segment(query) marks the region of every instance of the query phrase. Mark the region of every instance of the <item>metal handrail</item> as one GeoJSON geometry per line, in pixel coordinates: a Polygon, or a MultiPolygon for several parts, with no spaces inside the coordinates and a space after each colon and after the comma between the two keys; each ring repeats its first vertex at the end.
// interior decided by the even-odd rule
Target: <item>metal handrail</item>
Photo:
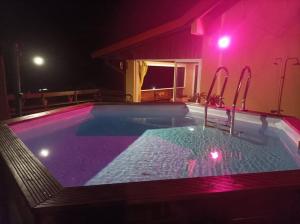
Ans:
{"type": "Polygon", "coordinates": [[[249,87],[251,78],[251,70],[249,66],[245,66],[242,71],[240,77],[237,88],[235,93],[234,100],[232,106],[232,113],[230,125],[230,134],[233,134],[234,130],[234,123],[235,115],[236,105],[239,94],[242,84],[243,78],[246,72],[248,72],[248,78],[247,80],[245,89],[242,101],[242,110],[245,110],[245,107],[246,99],[249,87]]]}
{"type": "Polygon", "coordinates": [[[210,100],[211,94],[215,84],[217,78],[220,73],[220,71],[224,70],[225,72],[225,74],[223,73],[225,75],[225,79],[221,90],[220,98],[222,101],[223,97],[223,96],[227,82],[229,76],[229,72],[227,68],[224,66],[220,66],[216,71],[212,82],[206,98],[205,107],[205,114],[204,127],[208,126],[207,125],[207,119],[208,105],[210,100]]]}

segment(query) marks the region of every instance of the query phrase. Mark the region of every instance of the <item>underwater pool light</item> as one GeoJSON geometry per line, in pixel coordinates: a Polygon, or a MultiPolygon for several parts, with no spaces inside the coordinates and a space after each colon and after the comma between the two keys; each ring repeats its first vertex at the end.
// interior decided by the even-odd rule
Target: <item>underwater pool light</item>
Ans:
{"type": "Polygon", "coordinates": [[[40,150],[39,155],[42,157],[48,157],[50,152],[48,151],[50,150],[44,148],[40,150]]]}
{"type": "Polygon", "coordinates": [[[215,160],[219,158],[219,153],[216,151],[214,151],[210,153],[211,157],[211,158],[215,160]]]}

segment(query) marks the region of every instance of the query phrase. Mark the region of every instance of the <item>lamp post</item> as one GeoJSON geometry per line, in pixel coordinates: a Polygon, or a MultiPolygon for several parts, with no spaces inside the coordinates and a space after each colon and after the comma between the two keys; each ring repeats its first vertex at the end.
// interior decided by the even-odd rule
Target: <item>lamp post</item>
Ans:
{"type": "MultiPolygon", "coordinates": [[[[18,116],[22,116],[22,98],[23,92],[22,94],[21,79],[21,61],[22,53],[21,48],[19,43],[16,43],[15,46],[15,64],[16,82],[17,101],[17,105],[16,110],[18,116]]],[[[38,56],[34,56],[32,60],[33,62],[36,66],[40,66],[44,65],[45,61],[43,57],[38,56]]]]}
{"type": "Polygon", "coordinates": [[[18,116],[22,116],[22,97],[21,84],[20,67],[20,62],[21,52],[20,45],[21,44],[17,43],[15,45],[15,64],[16,82],[16,89],[17,93],[16,98],[17,96],[17,100],[16,113],[17,111],[18,116]]]}

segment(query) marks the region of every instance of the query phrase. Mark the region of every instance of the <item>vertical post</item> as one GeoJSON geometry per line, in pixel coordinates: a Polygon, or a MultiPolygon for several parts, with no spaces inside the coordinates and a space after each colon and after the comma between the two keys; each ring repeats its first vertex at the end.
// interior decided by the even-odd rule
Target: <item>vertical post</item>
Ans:
{"type": "Polygon", "coordinates": [[[288,61],[293,58],[286,57],[285,59],[283,71],[281,71],[281,76],[280,78],[281,80],[279,92],[278,102],[277,113],[280,115],[283,110],[281,108],[282,99],[283,91],[285,80],[287,65],[288,61]]]}
{"type": "Polygon", "coordinates": [[[21,51],[20,46],[17,42],[15,45],[15,65],[16,84],[16,97],[17,101],[16,108],[17,114],[18,116],[22,116],[22,97],[21,82],[20,65],[20,61],[21,51]]]}
{"type": "Polygon", "coordinates": [[[174,72],[173,87],[173,102],[176,102],[176,98],[177,92],[176,94],[177,86],[177,64],[175,60],[174,65],[174,72]]]}
{"type": "Polygon", "coordinates": [[[283,58],[280,58],[280,75],[279,73],[280,77],[279,91],[278,93],[277,108],[277,114],[281,114],[281,95],[282,91],[283,75],[283,66],[284,60],[287,60],[283,58]]]}
{"type": "Polygon", "coordinates": [[[286,74],[287,69],[288,61],[293,60],[295,61],[295,64],[293,65],[300,65],[299,60],[299,58],[297,57],[286,57],[285,60],[283,71],[283,73],[281,77],[281,83],[279,92],[278,107],[278,114],[281,114],[281,111],[283,111],[281,108],[282,98],[284,87],[285,82],[286,74]]]}
{"type": "Polygon", "coordinates": [[[201,94],[200,93],[201,89],[200,90],[201,86],[201,77],[202,73],[201,75],[202,69],[202,61],[199,61],[198,64],[198,68],[197,75],[198,73],[197,78],[197,91],[196,89],[197,93],[201,94]]]}
{"type": "MultiPolygon", "coordinates": [[[[121,68],[123,72],[122,73],[123,90],[125,97],[125,102],[128,103],[126,102],[131,101],[131,99],[127,100],[127,94],[128,94],[126,90],[126,71],[128,66],[127,65],[127,61],[125,60],[123,61],[122,62],[122,68],[121,68]]],[[[101,95],[101,92],[100,93],[101,95]]]]}
{"type": "Polygon", "coordinates": [[[0,120],[4,120],[9,118],[10,117],[10,113],[8,103],[7,93],[6,84],[6,80],[4,63],[1,53],[0,55],[0,106],[1,104],[0,111],[0,120]]]}
{"type": "Polygon", "coordinates": [[[74,92],[74,100],[77,105],[78,101],[77,103],[78,100],[78,91],[76,89],[74,92]]]}
{"type": "Polygon", "coordinates": [[[198,74],[198,65],[196,64],[194,65],[192,66],[194,66],[193,77],[193,85],[192,96],[196,96],[197,92],[197,86],[198,82],[197,84],[198,74]]]}
{"type": "Polygon", "coordinates": [[[140,102],[140,98],[139,96],[140,92],[141,88],[140,90],[139,73],[139,62],[137,60],[133,60],[133,83],[134,81],[133,86],[134,90],[133,91],[133,100],[134,98],[133,102],[140,102]]]}

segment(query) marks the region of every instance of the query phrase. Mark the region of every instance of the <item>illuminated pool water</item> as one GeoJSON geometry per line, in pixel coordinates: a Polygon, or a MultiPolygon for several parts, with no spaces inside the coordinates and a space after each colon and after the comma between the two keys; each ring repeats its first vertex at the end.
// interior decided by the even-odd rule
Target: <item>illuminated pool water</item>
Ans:
{"type": "MultiPolygon", "coordinates": [[[[156,180],[225,175],[233,174],[265,172],[300,169],[300,156],[296,147],[282,130],[273,127],[277,121],[273,119],[271,124],[263,116],[260,123],[256,124],[236,121],[236,136],[230,136],[227,132],[214,128],[207,128],[203,130],[202,123],[203,119],[200,113],[192,112],[184,105],[111,105],[109,106],[92,106],[64,113],[12,125],[11,128],[32,152],[48,169],[53,176],[64,186],[80,186],[156,180]]],[[[224,123],[224,119],[215,118],[224,123]]]]}

